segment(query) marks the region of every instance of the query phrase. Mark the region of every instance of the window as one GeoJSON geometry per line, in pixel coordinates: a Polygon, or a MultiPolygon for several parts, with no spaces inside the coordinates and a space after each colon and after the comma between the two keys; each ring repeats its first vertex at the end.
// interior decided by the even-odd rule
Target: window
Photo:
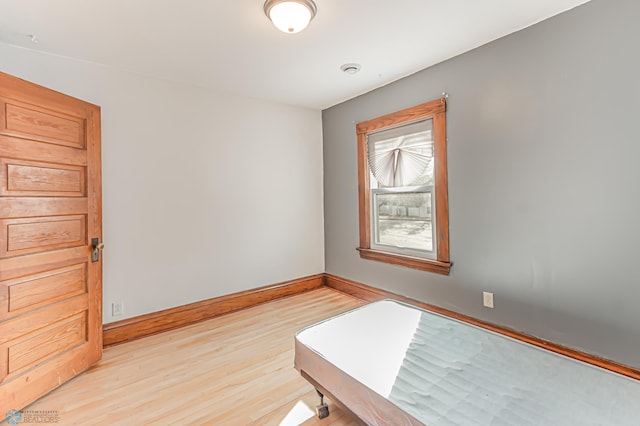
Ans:
{"type": "Polygon", "coordinates": [[[362,258],[390,263],[448,275],[451,265],[449,257],[446,131],[446,101],[444,97],[430,102],[357,124],[359,198],[360,245],[358,249],[362,258]]]}

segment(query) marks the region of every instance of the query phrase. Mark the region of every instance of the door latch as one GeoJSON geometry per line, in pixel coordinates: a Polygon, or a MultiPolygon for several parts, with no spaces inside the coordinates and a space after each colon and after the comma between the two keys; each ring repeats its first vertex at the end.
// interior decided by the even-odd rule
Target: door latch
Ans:
{"type": "Polygon", "coordinates": [[[100,251],[104,249],[104,244],[99,242],[99,238],[92,238],[91,243],[92,246],[91,251],[91,262],[95,262],[99,261],[100,255],[100,251]]]}

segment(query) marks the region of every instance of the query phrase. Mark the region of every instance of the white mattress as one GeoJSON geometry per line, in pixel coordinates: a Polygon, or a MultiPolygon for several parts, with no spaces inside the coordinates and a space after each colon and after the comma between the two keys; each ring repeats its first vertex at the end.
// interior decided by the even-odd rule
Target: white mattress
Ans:
{"type": "Polygon", "coordinates": [[[462,322],[394,301],[386,300],[373,303],[302,330],[296,336],[296,368],[306,373],[368,424],[377,425],[427,424],[431,426],[446,425],[640,425],[640,381],[635,380],[462,322]]]}

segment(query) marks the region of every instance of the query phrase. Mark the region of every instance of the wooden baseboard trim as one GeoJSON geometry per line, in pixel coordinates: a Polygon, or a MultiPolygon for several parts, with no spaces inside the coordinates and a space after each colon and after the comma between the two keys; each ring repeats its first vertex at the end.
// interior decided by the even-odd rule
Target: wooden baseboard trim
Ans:
{"type": "Polygon", "coordinates": [[[446,309],[425,303],[360,283],[329,274],[325,274],[325,285],[333,289],[366,301],[374,301],[384,299],[393,299],[459,320],[545,349],[572,358],[612,371],[640,381],[640,369],[633,368],[622,364],[573,349],[519,332],[446,309]]]}
{"type": "Polygon", "coordinates": [[[388,298],[398,300],[404,299],[403,297],[390,292],[373,287],[357,282],[329,274],[325,274],[325,285],[333,289],[362,300],[371,302],[388,298]]]}
{"type": "Polygon", "coordinates": [[[151,335],[175,329],[274,300],[312,290],[323,286],[325,273],[315,275],[289,281],[201,301],[107,324],[103,325],[103,346],[106,347],[134,340],[151,335]]]}
{"type": "Polygon", "coordinates": [[[103,346],[107,347],[185,326],[281,298],[309,291],[324,286],[365,301],[373,301],[390,298],[434,312],[549,350],[635,379],[640,381],[640,369],[631,367],[548,341],[446,309],[330,274],[324,273],[259,288],[231,294],[111,323],[103,325],[103,346]]]}

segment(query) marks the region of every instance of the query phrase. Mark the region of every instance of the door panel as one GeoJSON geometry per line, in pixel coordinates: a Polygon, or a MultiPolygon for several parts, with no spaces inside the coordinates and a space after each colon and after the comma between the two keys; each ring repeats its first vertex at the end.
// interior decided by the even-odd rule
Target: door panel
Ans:
{"type": "Polygon", "coordinates": [[[100,112],[99,107],[0,73],[0,413],[23,407],[86,369],[102,356],[102,316],[101,311],[102,261],[91,262],[91,238],[101,238],[100,112]]]}
{"type": "Polygon", "coordinates": [[[8,347],[8,364],[9,368],[7,372],[9,375],[13,374],[49,357],[63,352],[70,348],[86,341],[86,312],[84,311],[75,315],[59,321],[49,326],[15,340],[8,347]]]}
{"type": "Polygon", "coordinates": [[[15,196],[43,196],[80,197],[85,196],[85,177],[84,168],[67,165],[58,165],[51,163],[36,162],[11,159],[1,159],[0,164],[0,195],[15,196]]]}
{"type": "Polygon", "coordinates": [[[67,216],[43,217],[20,219],[10,219],[0,220],[0,258],[45,251],[49,251],[53,249],[84,245],[86,241],[86,215],[69,215],[67,216]]]}
{"type": "Polygon", "coordinates": [[[0,319],[4,319],[21,313],[29,309],[33,309],[49,303],[71,297],[79,294],[86,293],[86,264],[78,264],[68,267],[56,269],[44,273],[29,275],[16,279],[3,281],[0,291],[0,319]]]}
{"type": "Polygon", "coordinates": [[[55,144],[71,146],[77,148],[85,148],[84,129],[85,125],[84,118],[67,115],[59,111],[52,111],[36,105],[23,103],[16,100],[4,98],[0,102],[3,120],[0,120],[0,132],[7,135],[13,135],[55,144]]]}

